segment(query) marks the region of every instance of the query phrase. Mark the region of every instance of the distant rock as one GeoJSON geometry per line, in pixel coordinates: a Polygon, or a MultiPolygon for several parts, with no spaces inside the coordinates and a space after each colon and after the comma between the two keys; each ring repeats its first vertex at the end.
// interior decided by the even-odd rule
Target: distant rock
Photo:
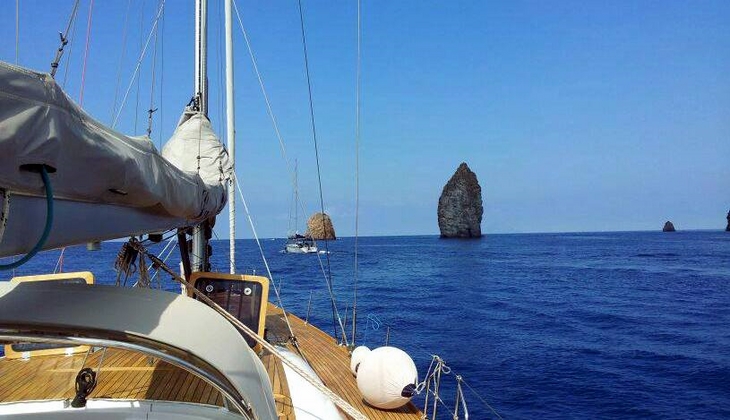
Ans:
{"type": "Polygon", "coordinates": [[[725,230],[726,232],[730,232],[730,212],[729,210],[727,217],[727,225],[725,230]]]}
{"type": "Polygon", "coordinates": [[[663,232],[675,232],[675,228],[672,222],[671,221],[667,221],[664,226],[663,228],[663,232]]]}
{"type": "Polygon", "coordinates": [[[318,212],[314,214],[308,219],[306,236],[310,236],[316,240],[335,240],[336,238],[335,231],[331,219],[327,214],[318,212]]]}
{"type": "Polygon", "coordinates": [[[438,223],[442,238],[477,238],[482,236],[481,225],[483,211],[481,189],[475,173],[471,171],[466,163],[461,163],[455,173],[443,188],[438,205],[438,223]]]}

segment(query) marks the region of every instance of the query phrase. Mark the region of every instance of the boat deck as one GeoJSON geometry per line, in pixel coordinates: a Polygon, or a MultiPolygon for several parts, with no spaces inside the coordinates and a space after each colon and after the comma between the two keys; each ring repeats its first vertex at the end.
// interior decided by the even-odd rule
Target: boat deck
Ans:
{"type": "Polygon", "coordinates": [[[114,349],[92,351],[86,358],[86,352],[68,356],[62,355],[35,356],[28,359],[0,359],[0,402],[54,399],[72,399],[75,395],[75,378],[81,367],[90,367],[97,371],[97,385],[88,398],[138,399],[177,401],[223,406],[221,394],[201,379],[163,361],[134,352],[114,349]]]}
{"type": "MultiPolygon", "coordinates": [[[[316,327],[289,313],[288,314],[289,321],[296,336],[302,354],[327,387],[333,391],[370,419],[403,420],[410,419],[414,420],[422,418],[421,412],[411,403],[399,409],[393,410],[381,410],[368,405],[362,398],[357,387],[355,378],[350,372],[350,359],[348,351],[344,346],[340,346],[333,338],[316,327]]],[[[288,342],[289,332],[281,309],[269,303],[266,324],[269,341],[288,342]]],[[[292,352],[297,352],[296,348],[289,342],[287,346],[292,352]]],[[[345,417],[350,417],[343,413],[345,417]]]]}
{"type": "MultiPolygon", "coordinates": [[[[97,371],[97,385],[88,398],[98,398],[176,401],[223,406],[223,399],[219,392],[201,379],[183,370],[158,359],[134,352],[117,349],[109,349],[66,355],[33,356],[27,359],[0,359],[0,403],[17,401],[59,399],[72,399],[75,395],[75,377],[81,368],[89,367],[97,371]]],[[[349,372],[349,355],[346,348],[338,345],[332,337],[298,317],[288,314],[302,354],[327,387],[344,399],[370,419],[396,420],[421,419],[421,412],[411,404],[397,410],[380,410],[367,405],[359,394],[354,376],[349,372]]],[[[281,360],[265,352],[261,357],[269,377],[275,397],[279,420],[294,420],[295,416],[288,385],[281,360]]],[[[282,310],[273,305],[269,304],[266,322],[267,336],[270,341],[287,346],[292,352],[298,352],[290,341],[282,310]]],[[[344,412],[342,417],[349,418],[344,412]]]]}

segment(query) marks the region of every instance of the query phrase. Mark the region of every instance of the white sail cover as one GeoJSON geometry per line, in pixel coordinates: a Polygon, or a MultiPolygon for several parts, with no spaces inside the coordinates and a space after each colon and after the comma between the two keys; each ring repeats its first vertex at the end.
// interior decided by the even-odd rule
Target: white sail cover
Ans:
{"type": "Polygon", "coordinates": [[[24,165],[45,165],[56,170],[50,175],[55,199],[144,209],[147,214],[171,218],[170,228],[193,224],[218,213],[226,203],[226,184],[230,171],[227,152],[214,134],[207,118],[198,114],[187,115],[165,148],[164,159],[147,137],[129,137],[105,126],[89,116],[66,95],[50,75],[36,72],[0,62],[0,188],[14,194],[43,196],[42,182],[38,174],[24,169],[24,165]]]}

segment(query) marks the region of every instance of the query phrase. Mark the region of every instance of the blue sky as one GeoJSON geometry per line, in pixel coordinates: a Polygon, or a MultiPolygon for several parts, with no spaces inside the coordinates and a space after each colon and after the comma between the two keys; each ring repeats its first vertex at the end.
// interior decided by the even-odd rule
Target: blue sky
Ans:
{"type": "MultiPolygon", "coordinates": [[[[476,172],[483,190],[484,208],[483,230],[487,233],[625,230],[659,230],[668,219],[679,229],[720,229],[730,202],[730,1],[507,2],[363,1],[363,73],[360,232],[365,235],[437,234],[436,208],[440,190],[462,160],[476,172]]],[[[304,1],[325,203],[340,235],[352,235],[354,225],[354,162],[356,2],[304,1]]],[[[296,1],[238,1],[290,156],[299,160],[300,192],[310,213],[319,205],[296,1]]],[[[286,234],[292,187],[240,33],[236,28],[237,164],[244,191],[261,236],[281,236],[286,234]]],[[[158,43],[156,108],[153,136],[156,143],[170,135],[181,110],[192,95],[192,1],[167,0],[164,29],[164,60],[158,43]]],[[[97,1],[94,8],[84,107],[103,123],[111,121],[128,1],[97,1]]],[[[47,71],[74,1],[21,0],[19,64],[47,71]]],[[[149,33],[157,0],[132,0],[118,97],[125,91],[140,50],[140,32],[149,33]]],[[[219,93],[222,53],[218,37],[221,0],[210,0],[210,117],[220,133],[225,133],[220,114],[223,96],[219,93]]],[[[63,60],[58,81],[69,67],[66,86],[72,98],[78,99],[89,0],[82,0],[69,65],[63,60]]],[[[0,17],[0,60],[15,62],[15,13],[7,6],[0,17]]],[[[136,135],[145,132],[151,84],[151,49],[142,65],[136,135]]],[[[132,90],[118,129],[135,135],[136,88],[132,90]]],[[[227,216],[222,216],[216,229],[220,237],[227,237],[227,216]]],[[[240,237],[251,237],[242,214],[238,218],[240,237]]]]}

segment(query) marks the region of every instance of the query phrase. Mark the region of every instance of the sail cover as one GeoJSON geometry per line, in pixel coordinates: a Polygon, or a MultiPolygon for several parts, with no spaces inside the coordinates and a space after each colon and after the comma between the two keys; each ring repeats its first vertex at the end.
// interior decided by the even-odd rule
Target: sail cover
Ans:
{"type": "Polygon", "coordinates": [[[65,94],[51,76],[0,62],[0,188],[13,194],[43,196],[42,182],[38,174],[27,170],[28,165],[45,165],[53,171],[50,175],[55,199],[139,208],[158,217],[169,217],[176,222],[169,228],[193,224],[218,213],[226,203],[226,182],[231,174],[227,152],[219,141],[206,117],[198,114],[186,114],[165,149],[168,160],[159,153],[149,138],[126,136],[91,118],[65,94]]]}

